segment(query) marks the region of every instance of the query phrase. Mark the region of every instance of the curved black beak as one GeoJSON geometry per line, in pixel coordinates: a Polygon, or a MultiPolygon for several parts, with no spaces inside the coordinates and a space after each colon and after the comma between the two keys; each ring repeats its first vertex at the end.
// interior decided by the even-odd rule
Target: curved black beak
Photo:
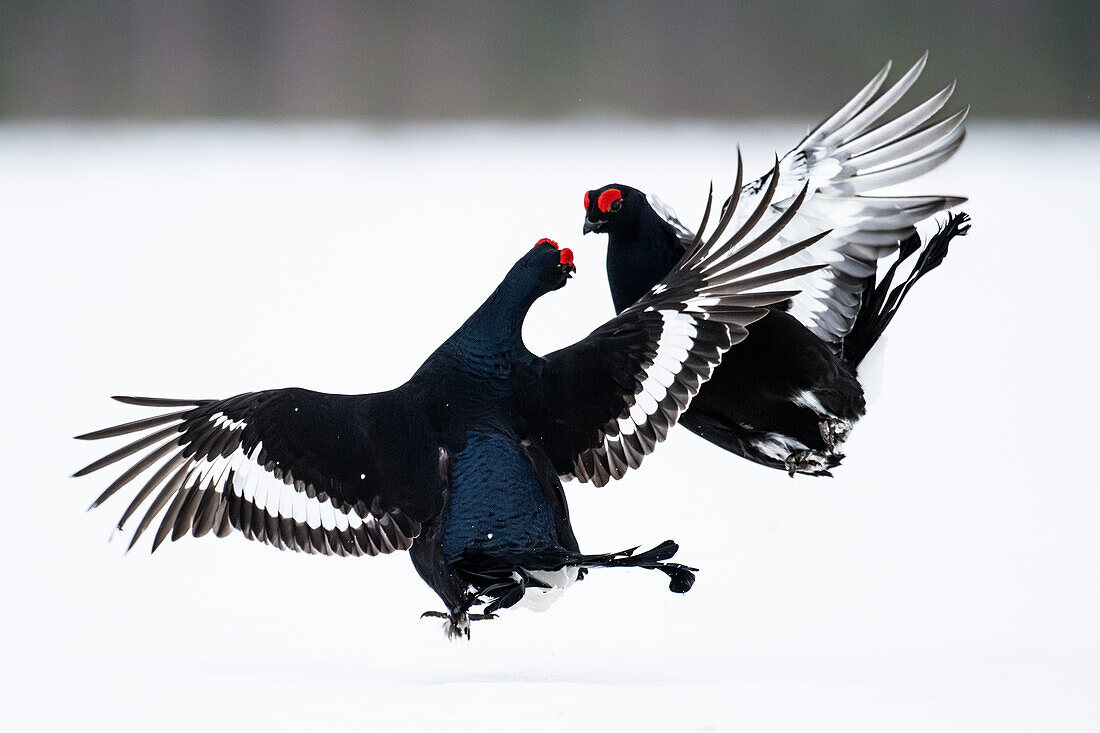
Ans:
{"type": "Polygon", "coordinates": [[[562,272],[566,277],[567,279],[576,272],[576,267],[572,264],[561,264],[560,268],[562,272]]]}
{"type": "Polygon", "coordinates": [[[599,232],[600,223],[591,221],[586,216],[585,220],[582,234],[587,234],[593,232],[599,232]]]}

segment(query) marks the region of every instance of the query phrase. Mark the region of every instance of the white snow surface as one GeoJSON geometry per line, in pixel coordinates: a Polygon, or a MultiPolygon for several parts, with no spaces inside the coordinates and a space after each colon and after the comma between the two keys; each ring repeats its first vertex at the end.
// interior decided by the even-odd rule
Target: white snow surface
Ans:
{"type": "Polygon", "coordinates": [[[451,643],[419,612],[442,607],[402,555],[361,559],[301,556],[243,540],[186,539],[148,555],[148,539],[124,557],[128,533],[106,541],[133,491],[88,514],[83,510],[119,471],[73,480],[68,475],[121,443],[72,441],[71,435],[153,414],[108,400],[112,394],[221,398],[257,388],[300,386],[342,393],[396,387],[484,299],[518,256],[544,235],[574,249],[579,276],[537,304],[525,328],[529,346],[543,352],[582,337],[612,313],[603,267],[605,236],[581,237],[583,191],[615,181],[656,193],[694,227],[711,177],[722,194],[732,183],[738,142],[750,173],[762,171],[804,133],[804,123],[655,125],[613,121],[552,124],[339,125],[0,126],[0,336],[3,340],[4,563],[0,568],[0,724],[4,730],[385,730],[1012,731],[1094,731],[1100,728],[1100,488],[1097,478],[1097,199],[1100,126],[976,124],[957,158],[902,191],[969,195],[974,231],[954,243],[946,265],[918,285],[892,327],[882,392],[847,444],[848,458],[833,480],[796,477],[750,465],[679,429],[638,471],[603,489],[568,485],[575,531],[586,551],[612,551],[674,538],[682,545],[677,560],[702,568],[690,594],[672,595],[662,574],[638,570],[595,571],[543,615],[517,610],[472,627],[472,642],[451,643]]]}

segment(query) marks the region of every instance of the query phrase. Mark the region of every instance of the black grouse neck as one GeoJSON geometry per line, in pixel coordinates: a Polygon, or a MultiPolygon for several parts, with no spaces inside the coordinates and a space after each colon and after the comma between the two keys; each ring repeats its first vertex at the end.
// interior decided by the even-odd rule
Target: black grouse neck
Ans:
{"type": "Polygon", "coordinates": [[[543,293],[538,286],[512,271],[483,304],[477,309],[447,342],[464,354],[473,357],[533,357],[522,341],[522,327],[530,307],[543,293]]]}
{"type": "Polygon", "coordinates": [[[609,231],[607,258],[607,269],[610,288],[616,313],[620,313],[634,303],[666,276],[679,261],[683,253],[682,245],[663,220],[647,206],[635,226],[623,231],[609,231]]]}

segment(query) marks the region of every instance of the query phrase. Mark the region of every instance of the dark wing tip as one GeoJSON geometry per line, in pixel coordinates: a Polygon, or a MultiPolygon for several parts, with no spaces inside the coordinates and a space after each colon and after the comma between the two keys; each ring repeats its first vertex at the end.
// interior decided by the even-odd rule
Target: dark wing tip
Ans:
{"type": "MultiPolygon", "coordinates": [[[[803,240],[796,245],[801,249],[806,249],[819,241],[831,235],[834,230],[830,228],[803,240]]],[[[823,262],[822,267],[827,266],[823,262]]]]}
{"type": "Polygon", "coordinates": [[[95,470],[94,467],[95,463],[86,466],[71,474],[70,478],[78,478],[87,475],[95,470]]]}
{"type": "Polygon", "coordinates": [[[211,401],[209,400],[158,398],[146,397],[113,395],[111,399],[127,404],[139,406],[156,407],[198,407],[211,401]]]}

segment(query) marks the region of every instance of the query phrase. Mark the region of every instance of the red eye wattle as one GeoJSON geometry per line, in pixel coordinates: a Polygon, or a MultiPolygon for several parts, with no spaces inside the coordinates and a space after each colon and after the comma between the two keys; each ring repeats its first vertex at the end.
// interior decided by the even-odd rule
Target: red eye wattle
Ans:
{"type": "Polygon", "coordinates": [[[552,245],[556,249],[560,248],[559,247],[558,243],[548,238],[544,238],[536,242],[534,246],[537,246],[541,244],[548,244],[552,245]]]}
{"type": "Polygon", "coordinates": [[[564,248],[560,250],[560,263],[563,265],[573,265],[574,259],[573,252],[568,248],[564,248]]]}
{"type": "Polygon", "coordinates": [[[597,205],[600,211],[604,213],[609,213],[611,204],[615,201],[622,198],[621,192],[617,189],[612,188],[605,191],[600,195],[597,201],[597,205]]]}
{"type": "Polygon", "coordinates": [[[584,197],[584,207],[586,212],[590,209],[590,192],[585,192],[584,197]]]}

